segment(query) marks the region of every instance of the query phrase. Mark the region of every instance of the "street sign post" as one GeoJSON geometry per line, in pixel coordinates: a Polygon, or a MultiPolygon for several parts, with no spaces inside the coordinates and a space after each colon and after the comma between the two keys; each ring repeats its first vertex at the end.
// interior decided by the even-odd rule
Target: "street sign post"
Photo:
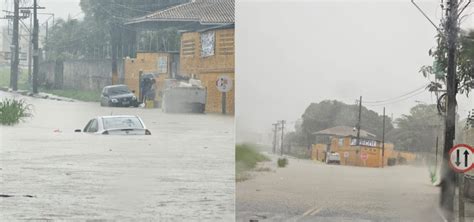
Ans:
{"type": "Polygon", "coordinates": [[[368,158],[368,154],[364,152],[361,152],[360,157],[364,164],[365,167],[366,165],[366,161],[368,158]]]}
{"type": "Polygon", "coordinates": [[[474,158],[473,156],[474,152],[474,148],[470,147],[469,145],[463,144],[458,144],[456,145],[450,149],[449,154],[449,164],[451,168],[455,171],[459,173],[463,173],[468,171],[472,169],[474,166],[474,158]]]}
{"type": "Polygon", "coordinates": [[[225,114],[226,114],[226,93],[229,92],[232,88],[232,79],[228,76],[224,75],[220,75],[222,76],[219,76],[216,82],[216,86],[218,90],[222,93],[222,113],[225,114]]]}
{"type": "Polygon", "coordinates": [[[344,154],[343,155],[345,160],[344,163],[345,164],[347,165],[347,160],[349,156],[349,152],[344,152],[344,154]]]}

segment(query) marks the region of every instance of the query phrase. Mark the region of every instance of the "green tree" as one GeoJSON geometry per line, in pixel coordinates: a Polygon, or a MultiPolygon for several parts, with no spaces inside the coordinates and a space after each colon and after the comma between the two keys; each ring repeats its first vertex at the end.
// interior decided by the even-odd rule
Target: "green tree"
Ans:
{"type": "Polygon", "coordinates": [[[186,2],[188,0],[103,0],[99,1],[93,0],[81,0],[80,4],[81,8],[84,13],[84,19],[80,20],[69,18],[66,20],[59,20],[51,29],[48,39],[44,42],[48,60],[64,59],[71,58],[103,58],[133,56],[137,50],[156,51],[179,51],[179,36],[177,27],[171,27],[164,29],[157,27],[152,27],[146,31],[137,31],[138,29],[124,24],[134,18],[144,16],[158,10],[178,4],[186,2]]]}
{"type": "Polygon", "coordinates": [[[397,150],[403,150],[421,152],[431,152],[435,146],[436,136],[441,132],[443,124],[443,118],[438,114],[436,105],[432,104],[429,105],[425,104],[418,104],[410,109],[410,113],[407,115],[403,115],[395,120],[397,128],[387,133],[387,140],[394,143],[397,150]]]}
{"type": "MultiPolygon", "coordinates": [[[[456,80],[458,93],[468,96],[474,85],[470,82],[474,80],[474,30],[468,31],[461,31],[457,43],[456,59],[457,71],[456,80]]],[[[435,79],[442,83],[441,84],[433,80],[430,86],[430,90],[434,91],[442,88],[442,84],[446,84],[447,62],[447,44],[446,37],[442,34],[438,34],[436,37],[437,43],[436,47],[429,50],[429,55],[434,58],[434,64],[422,66],[420,70],[424,77],[428,78],[432,75],[434,75],[435,79]]]]}
{"type": "MultiPolygon", "coordinates": [[[[302,116],[303,123],[302,124],[302,130],[308,139],[310,138],[312,133],[329,128],[337,126],[356,126],[358,115],[358,105],[349,105],[339,101],[333,100],[326,100],[319,103],[313,103],[307,108],[302,116]]],[[[371,110],[369,110],[365,107],[362,107],[361,122],[361,128],[376,135],[381,139],[383,123],[383,116],[371,110]]],[[[390,118],[386,118],[386,132],[392,130],[393,126],[390,118]]]]}

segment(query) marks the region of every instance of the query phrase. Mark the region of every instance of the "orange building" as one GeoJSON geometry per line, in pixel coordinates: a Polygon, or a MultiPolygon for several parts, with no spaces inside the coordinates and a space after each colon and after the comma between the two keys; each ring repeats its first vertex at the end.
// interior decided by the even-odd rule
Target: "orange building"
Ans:
{"type": "Polygon", "coordinates": [[[394,145],[390,143],[385,143],[382,150],[382,142],[375,139],[375,135],[363,130],[360,133],[360,144],[358,147],[356,133],[352,127],[339,126],[314,133],[316,140],[315,144],[312,145],[312,150],[311,157],[313,160],[324,161],[327,153],[332,152],[340,153],[340,165],[347,165],[373,167],[382,167],[382,165],[387,166],[390,158],[397,159],[395,160],[405,159],[407,163],[413,162],[416,158],[415,154],[408,152],[403,152],[394,150],[394,145]],[[384,154],[382,163],[382,151],[384,154]]]}
{"type": "Polygon", "coordinates": [[[137,98],[141,98],[139,86],[140,86],[140,76],[143,75],[152,74],[155,78],[157,86],[156,95],[156,101],[161,102],[161,93],[164,88],[164,80],[174,77],[177,73],[176,66],[179,62],[179,57],[178,53],[168,52],[137,52],[136,58],[124,58],[124,83],[132,90],[133,90],[137,98]]]}
{"type": "Polygon", "coordinates": [[[234,84],[230,85],[232,89],[224,94],[219,91],[216,85],[217,80],[221,76],[225,76],[234,83],[235,74],[234,25],[234,12],[235,4],[234,0],[195,0],[182,4],[154,12],[142,17],[135,18],[124,24],[136,27],[142,30],[155,30],[159,28],[175,27],[179,27],[181,35],[178,75],[198,78],[207,91],[207,96],[205,112],[212,113],[220,113],[225,109],[227,114],[234,114],[234,84]]]}
{"type": "MultiPolygon", "coordinates": [[[[182,33],[181,38],[180,67],[180,74],[187,76],[194,76],[201,81],[203,85],[207,90],[207,100],[205,108],[206,112],[219,113],[222,109],[222,98],[223,94],[217,89],[216,83],[219,77],[223,75],[229,77],[232,81],[233,87],[235,83],[234,79],[235,75],[234,31],[234,25],[227,25],[227,26],[182,33]]],[[[230,114],[234,114],[234,86],[230,91],[225,94],[225,99],[226,113],[230,114]]]]}

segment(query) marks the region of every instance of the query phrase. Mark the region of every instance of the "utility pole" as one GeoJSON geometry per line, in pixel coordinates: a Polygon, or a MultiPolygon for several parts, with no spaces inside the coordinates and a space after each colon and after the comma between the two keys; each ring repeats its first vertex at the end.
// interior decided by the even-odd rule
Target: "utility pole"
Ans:
{"type": "MultiPolygon", "coordinates": [[[[358,148],[359,157],[362,153],[362,150],[360,144],[360,139],[361,121],[362,103],[362,96],[360,96],[359,103],[358,124],[357,122],[357,135],[356,144],[358,148]]],[[[362,158],[357,158],[359,159],[359,163],[362,164],[362,158]]]]}
{"type": "Polygon", "coordinates": [[[273,131],[274,135],[273,142],[273,154],[277,153],[276,152],[277,139],[277,135],[279,123],[278,122],[271,125],[275,126],[274,127],[273,131]]]}
{"type": "Polygon", "coordinates": [[[281,122],[280,122],[282,126],[280,127],[282,127],[281,130],[282,130],[281,135],[281,156],[283,156],[283,146],[284,142],[283,144],[284,140],[284,129],[286,121],[285,120],[281,120],[281,122]]]}
{"type": "Polygon", "coordinates": [[[361,119],[362,103],[362,97],[361,95],[359,101],[359,105],[358,122],[356,127],[357,129],[357,138],[356,145],[359,146],[360,146],[360,135],[361,123],[361,119]]]}
{"type": "Polygon", "coordinates": [[[383,109],[383,121],[382,138],[382,169],[384,166],[384,159],[385,143],[385,118],[386,120],[385,115],[385,106],[383,109]]]}
{"type": "Polygon", "coordinates": [[[438,160],[438,150],[439,144],[438,146],[439,141],[439,137],[437,135],[436,140],[436,144],[435,148],[436,146],[435,157],[435,170],[437,170],[438,160]]]}
{"type": "Polygon", "coordinates": [[[445,139],[444,143],[443,156],[441,188],[441,207],[444,211],[446,215],[445,215],[448,221],[454,221],[454,204],[456,173],[448,166],[449,160],[449,150],[453,147],[453,143],[455,138],[455,125],[457,84],[456,81],[456,44],[458,32],[458,26],[457,22],[458,12],[458,0],[449,0],[447,3],[445,30],[445,34],[447,38],[447,76],[446,80],[447,92],[447,111],[445,121],[445,139]]]}
{"type": "Polygon", "coordinates": [[[33,80],[33,93],[36,94],[38,93],[38,81],[39,61],[39,52],[38,37],[39,27],[37,16],[37,0],[34,0],[33,13],[34,28],[33,29],[33,80]]]}
{"type": "Polygon", "coordinates": [[[11,65],[10,82],[10,86],[14,92],[17,90],[18,81],[18,77],[19,55],[19,18],[20,20],[19,11],[19,1],[21,0],[14,0],[14,6],[13,27],[13,33],[11,51],[11,65]]]}
{"type": "Polygon", "coordinates": [[[33,23],[32,16],[30,16],[30,28],[29,26],[30,32],[29,36],[28,53],[28,83],[30,87],[32,84],[32,57],[33,45],[32,47],[33,41],[33,35],[32,30],[33,23]]]}

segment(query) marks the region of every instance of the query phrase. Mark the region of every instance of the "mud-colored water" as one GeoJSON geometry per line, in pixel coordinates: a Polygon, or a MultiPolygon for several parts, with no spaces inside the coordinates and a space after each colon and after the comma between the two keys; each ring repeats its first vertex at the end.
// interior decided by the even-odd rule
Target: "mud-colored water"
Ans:
{"type": "MultiPolygon", "coordinates": [[[[22,97],[34,106],[34,117],[15,127],[0,127],[0,190],[0,204],[0,220],[83,220],[96,219],[101,220],[158,221],[225,221],[234,220],[234,145],[233,118],[228,116],[188,114],[165,114],[157,109],[125,108],[104,108],[95,103],[75,102],[64,102],[26,97],[22,97]],[[74,129],[83,128],[89,119],[96,115],[131,114],[140,116],[151,131],[152,136],[108,136],[73,133],[74,129]]],[[[0,98],[13,96],[6,93],[0,93],[0,98]]]]}

